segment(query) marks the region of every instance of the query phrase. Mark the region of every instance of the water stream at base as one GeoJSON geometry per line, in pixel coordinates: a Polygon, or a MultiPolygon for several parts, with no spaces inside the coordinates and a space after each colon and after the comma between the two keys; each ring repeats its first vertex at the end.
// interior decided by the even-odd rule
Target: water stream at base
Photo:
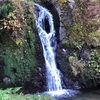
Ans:
{"type": "Polygon", "coordinates": [[[57,44],[56,41],[55,37],[55,33],[53,19],[52,14],[45,8],[37,4],[33,4],[37,7],[38,7],[39,11],[38,17],[36,21],[36,24],[38,31],[39,36],[42,44],[44,57],[45,61],[46,69],[47,85],[48,90],[46,90],[48,91],[44,93],[49,94],[53,96],[65,95],[66,94],[68,96],[72,95],[76,93],[76,91],[70,90],[71,89],[66,90],[62,88],[61,79],[60,71],[57,68],[56,62],[55,59],[56,54],[55,52],[57,44]],[[46,32],[46,26],[47,26],[45,22],[46,21],[48,21],[49,27],[49,28],[46,32]]]}

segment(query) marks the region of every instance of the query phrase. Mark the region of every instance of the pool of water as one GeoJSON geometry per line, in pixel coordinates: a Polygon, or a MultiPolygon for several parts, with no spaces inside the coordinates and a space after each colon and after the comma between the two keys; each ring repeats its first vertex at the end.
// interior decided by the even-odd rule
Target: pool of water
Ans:
{"type": "Polygon", "coordinates": [[[62,97],[58,98],[57,96],[56,100],[100,100],[100,89],[96,90],[88,91],[83,92],[79,91],[81,92],[75,96],[69,97],[65,98],[67,97],[64,97],[60,98],[62,97]]]}

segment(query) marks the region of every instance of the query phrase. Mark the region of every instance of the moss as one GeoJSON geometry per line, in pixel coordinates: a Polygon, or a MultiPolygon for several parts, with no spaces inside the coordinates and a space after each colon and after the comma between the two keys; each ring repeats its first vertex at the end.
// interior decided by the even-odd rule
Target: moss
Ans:
{"type": "MultiPolygon", "coordinates": [[[[10,78],[12,83],[16,83],[19,82],[23,83],[27,81],[30,81],[32,77],[32,70],[34,73],[35,69],[36,71],[37,61],[35,57],[35,40],[36,42],[35,36],[36,28],[35,23],[35,19],[33,15],[33,5],[27,2],[22,2],[19,0],[6,0],[10,2],[15,9],[10,11],[6,16],[5,14],[2,20],[4,24],[6,22],[6,27],[2,26],[5,24],[1,25],[0,26],[4,28],[1,28],[1,32],[0,36],[1,38],[0,42],[2,45],[2,54],[1,56],[6,66],[5,65],[4,71],[4,75],[2,76],[6,77],[6,76],[10,78]],[[9,21],[13,21],[13,25],[12,23],[9,23],[9,21]]],[[[6,5],[8,5],[8,2],[2,2],[6,8],[6,5]]],[[[9,8],[8,6],[7,10],[9,8]]]]}
{"type": "Polygon", "coordinates": [[[22,82],[29,81],[31,78],[32,69],[36,66],[36,60],[34,56],[34,51],[31,51],[31,47],[30,49],[28,42],[27,44],[26,40],[22,47],[18,46],[14,47],[12,46],[14,45],[10,44],[7,46],[7,44],[4,48],[4,59],[6,66],[5,71],[4,69],[5,75],[5,76],[9,76],[7,77],[11,78],[11,80],[13,83],[18,82],[22,82]]]}

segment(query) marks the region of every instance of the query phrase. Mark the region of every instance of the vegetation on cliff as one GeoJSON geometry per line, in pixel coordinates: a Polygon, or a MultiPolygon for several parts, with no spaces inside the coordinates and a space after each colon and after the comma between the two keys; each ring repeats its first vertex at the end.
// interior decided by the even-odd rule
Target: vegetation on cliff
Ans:
{"type": "MultiPolygon", "coordinates": [[[[71,22],[71,24],[70,23],[69,24],[67,19],[63,20],[63,18],[62,18],[62,22],[66,30],[66,34],[67,34],[63,41],[63,46],[66,50],[66,53],[69,47],[72,48],[72,51],[69,56],[66,56],[68,60],[70,68],[72,73],[71,75],[79,79],[80,83],[84,84],[83,86],[87,87],[96,86],[99,84],[100,68],[99,60],[100,56],[100,52],[99,54],[100,48],[99,50],[100,44],[100,20],[99,16],[100,16],[99,12],[100,2],[96,0],[92,1],[75,0],[75,4],[74,4],[73,8],[71,8],[72,17],[69,22],[70,22],[71,22]],[[90,82],[89,86],[88,83],[88,82],[90,82]],[[73,20],[72,22],[71,21],[71,19],[73,20]]],[[[62,15],[61,17],[64,17],[66,10],[70,10],[65,8],[67,4],[68,7],[68,1],[65,6],[65,4],[63,4],[62,9],[62,15]]]]}
{"type": "Polygon", "coordinates": [[[22,82],[23,83],[31,80],[31,76],[34,71],[35,69],[36,71],[37,62],[35,56],[35,34],[36,32],[35,19],[33,15],[33,4],[26,2],[24,2],[20,0],[7,0],[3,1],[4,0],[0,1],[0,45],[1,49],[0,56],[0,62],[4,63],[3,64],[2,66],[3,68],[2,75],[0,75],[4,78],[0,81],[7,81],[6,79],[8,78],[10,81],[10,83],[22,82]]]}

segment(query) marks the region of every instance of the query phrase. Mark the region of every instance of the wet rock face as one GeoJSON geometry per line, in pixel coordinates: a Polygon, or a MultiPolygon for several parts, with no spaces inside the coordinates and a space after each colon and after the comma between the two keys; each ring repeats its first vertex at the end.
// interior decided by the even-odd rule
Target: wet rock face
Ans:
{"type": "Polygon", "coordinates": [[[44,58],[43,54],[43,50],[41,42],[39,38],[38,33],[36,37],[36,43],[35,41],[36,47],[36,55],[35,55],[38,62],[37,71],[35,76],[33,72],[34,77],[33,84],[34,82],[34,86],[37,86],[35,88],[37,89],[38,88],[40,92],[45,91],[47,87],[46,86],[46,72],[45,74],[46,71],[44,58]],[[35,83],[34,81],[35,79],[35,83]],[[42,87],[41,88],[41,86],[42,86],[42,87]]]}

